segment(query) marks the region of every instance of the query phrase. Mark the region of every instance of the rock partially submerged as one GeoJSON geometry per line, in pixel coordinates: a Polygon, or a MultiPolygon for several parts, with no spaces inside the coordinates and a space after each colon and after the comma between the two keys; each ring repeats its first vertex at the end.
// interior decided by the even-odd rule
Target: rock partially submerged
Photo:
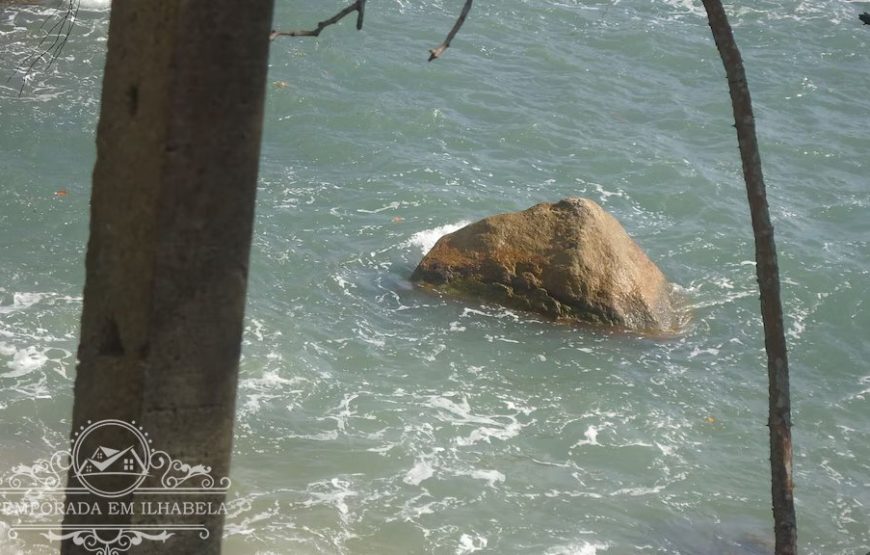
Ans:
{"type": "Polygon", "coordinates": [[[647,332],[674,331],[679,320],[672,304],[672,287],[660,270],[628,235],[618,221],[593,201],[582,198],[569,198],[556,203],[542,203],[523,211],[488,217],[442,237],[423,259],[412,275],[412,280],[444,292],[501,304],[508,307],[535,312],[554,319],[600,324],[647,332]]]}

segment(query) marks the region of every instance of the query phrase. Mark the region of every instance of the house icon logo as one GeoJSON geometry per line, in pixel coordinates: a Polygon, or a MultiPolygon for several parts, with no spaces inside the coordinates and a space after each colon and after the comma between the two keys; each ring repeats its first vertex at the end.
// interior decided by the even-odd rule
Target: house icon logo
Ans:
{"type": "MultiPolygon", "coordinates": [[[[74,430],[71,449],[55,451],[48,459],[39,459],[31,465],[20,465],[8,474],[0,474],[0,520],[7,515],[13,515],[17,521],[8,527],[8,537],[14,541],[20,533],[38,533],[49,541],[69,541],[87,551],[99,555],[120,555],[148,541],[164,543],[176,534],[195,533],[204,541],[211,535],[213,523],[205,517],[228,515],[225,499],[231,484],[229,477],[213,475],[211,466],[186,462],[152,446],[152,440],[139,423],[113,419],[88,422],[74,430]],[[67,521],[66,515],[87,516],[103,514],[132,517],[105,521],[67,521]],[[53,502],[43,499],[43,495],[55,497],[86,496],[76,498],[76,502],[53,502]],[[169,495],[170,501],[150,502],[151,496],[169,495]],[[17,500],[7,501],[5,496],[17,496],[17,500]],[[181,522],[167,521],[177,515],[181,522]]],[[[152,547],[148,553],[160,551],[160,547],[152,547]]],[[[7,544],[0,537],[0,547],[7,544]]]]}
{"type": "Polygon", "coordinates": [[[83,426],[75,435],[72,452],[72,464],[75,477],[85,489],[98,496],[109,498],[121,497],[135,490],[149,475],[151,456],[150,440],[145,432],[133,422],[129,423],[118,420],[103,420],[83,426]]]}

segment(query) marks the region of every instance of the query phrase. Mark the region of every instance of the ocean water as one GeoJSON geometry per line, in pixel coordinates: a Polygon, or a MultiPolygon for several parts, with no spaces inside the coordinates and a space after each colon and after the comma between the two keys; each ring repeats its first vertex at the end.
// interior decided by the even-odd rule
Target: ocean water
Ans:
{"type": "MultiPolygon", "coordinates": [[[[313,39],[281,39],[273,42],[239,395],[231,504],[225,540],[227,554],[751,554],[772,552],[766,417],[767,384],[748,213],[724,75],[700,3],[688,0],[480,1],[443,59],[427,65],[427,49],[441,43],[462,2],[381,0],[369,3],[362,33],[348,20],[313,39]],[[556,325],[496,307],[438,298],[412,287],[407,277],[439,235],[483,216],[576,195],[592,198],[613,213],[689,299],[695,319],[679,337],[661,340],[556,325]]],[[[796,498],[802,554],[851,555],[870,552],[870,194],[868,187],[870,32],[856,17],[868,4],[835,0],[764,1],[728,3],[750,80],[780,257],[792,368],[796,498]]],[[[106,2],[85,0],[57,62],[36,62],[20,97],[21,69],[57,16],[54,4],[0,5],[0,471],[47,456],[67,443],[81,298],[89,191],[109,9],[106,2]]],[[[277,1],[275,28],[312,27],[343,3],[277,1]]],[[[9,540],[0,524],[2,553],[52,553],[41,541],[9,540]]]]}

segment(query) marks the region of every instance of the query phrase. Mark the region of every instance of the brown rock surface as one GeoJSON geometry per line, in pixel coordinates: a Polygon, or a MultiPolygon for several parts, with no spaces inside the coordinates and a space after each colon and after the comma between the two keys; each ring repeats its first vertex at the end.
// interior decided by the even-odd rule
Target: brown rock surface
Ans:
{"type": "Polygon", "coordinates": [[[602,324],[633,330],[655,332],[674,330],[678,321],[671,300],[672,287],[659,269],[629,236],[618,221],[593,201],[582,198],[569,198],[556,203],[542,203],[523,211],[488,217],[442,237],[418,265],[410,279],[444,292],[498,303],[508,307],[536,312],[554,319],[602,324]]]}

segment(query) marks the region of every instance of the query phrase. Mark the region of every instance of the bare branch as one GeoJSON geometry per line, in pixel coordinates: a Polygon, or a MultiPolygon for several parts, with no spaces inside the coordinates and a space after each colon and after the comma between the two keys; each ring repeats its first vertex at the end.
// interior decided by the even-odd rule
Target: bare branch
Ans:
{"type": "Polygon", "coordinates": [[[755,240],[757,281],[759,285],[765,347],[768,361],[769,397],[769,416],[768,423],[770,439],[771,486],[775,536],[775,554],[780,555],[797,555],[797,528],[793,492],[793,453],[791,427],[790,379],[780,291],[780,281],[773,227],[771,222],[750,94],[742,59],[721,0],[703,0],[712,33],[726,72],[730,92],[739,148],[755,240]]]}
{"type": "Polygon", "coordinates": [[[357,21],[356,26],[357,30],[362,30],[366,0],[357,0],[330,18],[318,23],[316,29],[312,30],[279,31],[273,30],[270,34],[270,41],[280,36],[301,37],[317,37],[321,33],[323,29],[338,22],[350,13],[357,12],[357,21]]]}
{"type": "Polygon", "coordinates": [[[444,42],[435,48],[429,50],[430,56],[428,60],[430,62],[439,58],[450,45],[451,42],[463,24],[472,6],[473,0],[466,0],[465,4],[455,24],[448,34],[444,42]]]}
{"type": "MultiPolygon", "coordinates": [[[[23,96],[25,89],[35,70],[37,65],[41,62],[45,64],[44,71],[48,71],[52,65],[60,56],[76,23],[81,0],[62,0],[58,10],[62,10],[62,15],[43,36],[37,46],[39,50],[24,57],[18,64],[16,74],[21,76],[22,81],[19,91],[19,96],[23,96]],[[49,40],[53,41],[46,47],[42,47],[49,40]]],[[[39,27],[42,32],[52,18],[48,17],[39,27]]],[[[10,75],[7,79],[8,83],[14,75],[10,75]]]]}

